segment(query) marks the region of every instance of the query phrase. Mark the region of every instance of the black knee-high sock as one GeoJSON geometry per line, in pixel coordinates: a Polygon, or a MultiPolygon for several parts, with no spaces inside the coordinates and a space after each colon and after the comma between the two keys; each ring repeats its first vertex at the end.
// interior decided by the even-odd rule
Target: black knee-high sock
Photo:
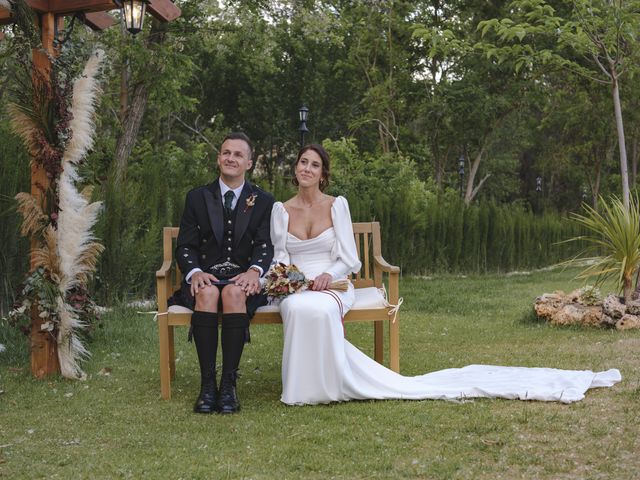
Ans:
{"type": "Polygon", "coordinates": [[[250,321],[249,316],[245,313],[229,313],[222,316],[222,336],[221,340],[223,360],[222,374],[231,373],[238,369],[245,341],[245,331],[248,327],[250,321]]]}
{"type": "Polygon", "coordinates": [[[216,359],[218,340],[218,314],[209,312],[194,311],[191,321],[193,336],[195,343],[200,366],[202,385],[209,381],[215,381],[215,373],[216,359]]]}

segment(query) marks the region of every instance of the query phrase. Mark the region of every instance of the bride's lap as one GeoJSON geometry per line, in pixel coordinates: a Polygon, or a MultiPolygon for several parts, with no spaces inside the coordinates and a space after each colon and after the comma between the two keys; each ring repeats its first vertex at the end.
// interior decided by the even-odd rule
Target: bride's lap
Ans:
{"type": "Polygon", "coordinates": [[[308,290],[306,291],[297,293],[284,298],[280,304],[280,310],[283,320],[288,321],[305,321],[305,319],[317,318],[318,314],[323,314],[328,317],[332,317],[336,316],[340,317],[341,313],[345,314],[351,306],[353,302],[353,292],[338,293],[323,291],[312,291],[308,290]]]}
{"type": "Polygon", "coordinates": [[[339,307],[335,299],[328,294],[322,292],[308,291],[304,291],[287,297],[280,303],[280,311],[283,318],[299,320],[310,318],[310,314],[316,314],[322,312],[330,315],[339,311],[339,307]]]}

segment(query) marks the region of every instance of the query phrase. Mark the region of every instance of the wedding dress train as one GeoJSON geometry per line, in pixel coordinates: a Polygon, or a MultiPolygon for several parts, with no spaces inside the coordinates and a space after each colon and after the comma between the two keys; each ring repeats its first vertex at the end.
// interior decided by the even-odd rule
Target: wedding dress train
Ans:
{"type": "MultiPolygon", "coordinates": [[[[528,400],[556,401],[569,403],[581,400],[588,389],[598,387],[610,387],[621,380],[620,372],[616,368],[601,372],[482,365],[475,365],[438,371],[419,376],[407,377],[393,372],[366,355],[345,339],[342,318],[354,302],[353,286],[346,292],[323,292],[307,291],[291,295],[282,300],[280,307],[284,328],[284,345],[282,361],[282,403],[296,405],[324,403],[357,399],[460,399],[482,397],[528,400]]],[[[348,205],[344,197],[338,197],[332,208],[333,226],[312,239],[300,240],[288,232],[288,214],[281,203],[275,203],[272,215],[271,233],[275,251],[275,260],[296,265],[311,280],[323,272],[330,272],[335,279],[346,278],[347,273],[360,268],[354,244],[348,205]]]]}

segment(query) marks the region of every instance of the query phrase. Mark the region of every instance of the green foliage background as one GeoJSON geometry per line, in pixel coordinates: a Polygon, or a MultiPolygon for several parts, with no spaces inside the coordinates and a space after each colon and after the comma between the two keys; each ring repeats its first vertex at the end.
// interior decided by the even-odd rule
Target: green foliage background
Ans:
{"type": "MultiPolygon", "coordinates": [[[[577,66],[583,61],[584,45],[559,40],[543,24],[553,6],[554,19],[574,26],[579,20],[569,2],[415,1],[372,2],[367,0],[315,2],[256,0],[177,0],[183,16],[163,27],[148,18],[145,29],[134,41],[116,27],[97,34],[77,25],[68,42],[84,52],[99,44],[107,52],[102,95],[96,127],[96,143],[82,172],[86,183],[95,186],[94,197],[105,204],[96,233],[106,246],[92,289],[100,302],[154,295],[154,272],[160,262],[162,226],[178,224],[186,191],[216,178],[216,148],[228,130],[245,130],[255,142],[255,167],[251,179],[283,201],[294,193],[289,177],[299,142],[297,110],[304,103],[310,110],[306,142],[324,142],[333,157],[333,177],[329,193],[348,197],[355,221],[381,221],[385,257],[408,273],[507,271],[543,267],[565,259],[580,249],[579,244],[555,244],[580,233],[566,217],[585,201],[597,207],[597,196],[619,192],[620,179],[616,136],[609,87],[591,82],[577,66]],[[141,84],[149,94],[143,122],[130,155],[120,167],[114,161],[117,143],[124,133],[119,101],[124,90],[130,102],[141,84]],[[486,180],[466,205],[459,199],[459,157],[464,158],[464,190],[475,161],[478,167],[469,192],[486,180]],[[530,8],[543,26],[523,34],[513,25],[530,8]],[[536,191],[536,178],[541,178],[542,191],[536,191]],[[565,59],[544,64],[544,58],[565,59]],[[545,53],[532,51],[537,44],[545,53]],[[116,172],[125,180],[116,183],[116,172]]],[[[0,113],[0,309],[6,309],[27,268],[27,243],[19,237],[13,195],[29,188],[29,161],[9,128],[4,107],[0,113]]],[[[640,152],[640,123],[637,86],[638,58],[631,42],[625,54],[625,74],[621,79],[621,94],[629,154],[631,185],[635,189],[640,152]]],[[[5,106],[16,84],[10,60],[17,46],[11,25],[0,27],[7,37],[0,44],[0,103],[5,106]]],[[[640,31],[640,20],[624,4],[625,35],[640,31]]],[[[606,28],[612,11],[604,11],[595,26],[606,28]]],[[[618,4],[592,2],[602,9],[616,9],[618,4]]]]}

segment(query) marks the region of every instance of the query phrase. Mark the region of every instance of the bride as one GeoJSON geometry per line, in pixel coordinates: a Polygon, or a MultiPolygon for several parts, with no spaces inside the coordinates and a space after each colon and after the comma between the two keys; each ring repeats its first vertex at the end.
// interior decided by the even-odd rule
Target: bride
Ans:
{"type": "Polygon", "coordinates": [[[457,369],[449,369],[414,377],[405,377],[386,368],[360,351],[344,338],[342,317],[354,303],[354,290],[352,284],[345,293],[326,289],[332,281],[343,279],[360,270],[361,264],[357,256],[348,203],[344,197],[333,197],[323,193],[329,182],[329,155],[321,145],[311,144],[300,150],[296,163],[294,183],[298,188],[297,194],[284,203],[276,202],[272,210],[271,235],[274,248],[274,262],[294,264],[310,279],[314,280],[313,287],[309,290],[290,295],[280,302],[280,311],[284,326],[284,345],[282,361],[283,403],[293,405],[314,404],[357,399],[456,399],[476,397],[493,397],[528,400],[553,400],[568,403],[582,399],[589,388],[611,386],[621,380],[619,370],[612,369],[605,372],[573,371],[541,368],[504,367],[485,365],[473,365],[457,369]]]}

